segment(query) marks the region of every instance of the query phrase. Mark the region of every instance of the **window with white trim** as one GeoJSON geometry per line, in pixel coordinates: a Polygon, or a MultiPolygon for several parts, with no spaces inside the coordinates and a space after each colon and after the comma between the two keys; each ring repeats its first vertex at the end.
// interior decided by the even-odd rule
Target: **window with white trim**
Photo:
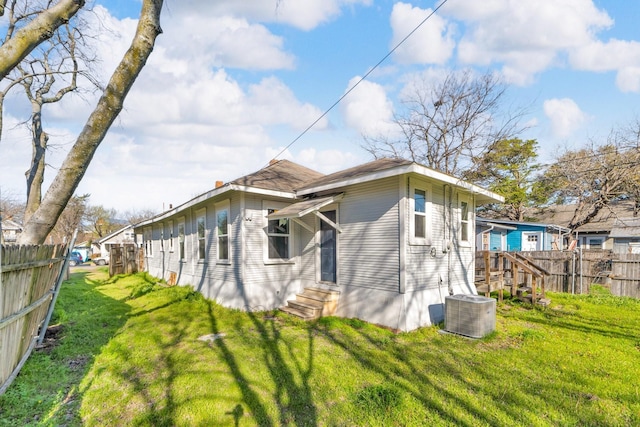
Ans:
{"type": "Polygon", "coordinates": [[[169,221],[168,223],[168,227],[169,249],[170,252],[174,252],[174,225],[173,221],[169,221]]]}
{"type": "Polygon", "coordinates": [[[184,261],[185,257],[185,223],[183,219],[178,225],[178,237],[179,259],[184,261]]]}
{"type": "Polygon", "coordinates": [[[290,232],[290,221],[288,218],[278,219],[268,219],[268,215],[277,212],[282,206],[272,203],[263,205],[267,217],[265,258],[267,262],[273,262],[288,261],[291,257],[291,244],[292,238],[290,232]]]}
{"type": "MultiPolygon", "coordinates": [[[[283,219],[268,220],[268,228],[267,232],[268,236],[268,259],[277,259],[284,260],[289,259],[289,244],[290,234],[289,219],[283,219]]],[[[276,212],[276,209],[268,209],[269,214],[276,212]]]]}
{"type": "Polygon", "coordinates": [[[147,257],[152,257],[153,255],[152,233],[152,231],[151,227],[147,227],[149,228],[145,228],[143,232],[145,252],[147,257]]]}
{"type": "Polygon", "coordinates": [[[431,245],[431,234],[432,226],[431,221],[432,213],[431,190],[430,185],[416,180],[411,180],[410,185],[409,203],[410,207],[410,243],[416,245],[431,245]]]}
{"type": "Polygon", "coordinates": [[[462,243],[470,244],[473,234],[472,226],[474,221],[473,220],[473,215],[472,206],[471,202],[469,198],[465,196],[460,196],[459,201],[459,210],[460,214],[459,221],[459,241],[462,243]]]}
{"type": "Polygon", "coordinates": [[[198,260],[203,261],[206,257],[206,210],[202,209],[196,213],[196,228],[197,236],[198,260]]]}
{"type": "Polygon", "coordinates": [[[217,251],[217,261],[229,261],[229,202],[226,201],[215,205],[216,213],[216,229],[217,251]]]}

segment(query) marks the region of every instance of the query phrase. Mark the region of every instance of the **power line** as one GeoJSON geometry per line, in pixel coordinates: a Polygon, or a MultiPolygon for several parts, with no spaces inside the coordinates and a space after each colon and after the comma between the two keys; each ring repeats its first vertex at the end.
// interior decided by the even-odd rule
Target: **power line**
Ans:
{"type": "Polygon", "coordinates": [[[426,17],[411,31],[399,42],[379,61],[368,71],[336,101],[296,137],[283,149],[278,154],[274,156],[274,160],[281,155],[310,130],[332,110],[375,70],[388,58],[410,37],[424,24],[445,4],[446,4],[448,0],[443,0],[441,4],[434,8],[434,10],[426,17]]]}

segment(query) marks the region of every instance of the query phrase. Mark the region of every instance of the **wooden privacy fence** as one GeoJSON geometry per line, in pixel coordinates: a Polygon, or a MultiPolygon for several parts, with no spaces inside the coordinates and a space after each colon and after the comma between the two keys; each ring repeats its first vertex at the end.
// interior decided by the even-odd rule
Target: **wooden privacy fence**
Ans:
{"type": "Polygon", "coordinates": [[[40,328],[47,315],[65,260],[66,245],[16,246],[1,246],[0,272],[0,395],[4,392],[28,357],[35,346],[40,328]]]}
{"type": "MultiPolygon", "coordinates": [[[[535,264],[546,270],[545,279],[545,287],[547,291],[573,293],[577,294],[590,292],[592,283],[608,287],[613,295],[640,298],[640,254],[619,254],[604,250],[584,250],[582,251],[540,251],[518,252],[518,255],[531,259],[535,264]]],[[[476,259],[483,257],[480,251],[476,259]]]]}

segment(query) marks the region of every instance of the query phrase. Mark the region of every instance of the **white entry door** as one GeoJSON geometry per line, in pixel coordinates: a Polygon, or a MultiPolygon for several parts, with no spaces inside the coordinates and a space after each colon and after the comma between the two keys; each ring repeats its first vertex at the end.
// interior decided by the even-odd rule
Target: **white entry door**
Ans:
{"type": "Polygon", "coordinates": [[[542,249],[542,233],[538,232],[522,232],[522,244],[521,251],[538,251],[542,249]]]}

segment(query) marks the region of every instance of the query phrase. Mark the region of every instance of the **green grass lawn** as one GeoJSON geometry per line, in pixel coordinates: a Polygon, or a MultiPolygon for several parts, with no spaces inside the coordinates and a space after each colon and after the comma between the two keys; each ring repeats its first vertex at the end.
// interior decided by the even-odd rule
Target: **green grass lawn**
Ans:
{"type": "Polygon", "coordinates": [[[54,320],[60,329],[49,347],[34,353],[13,385],[0,399],[0,426],[16,425],[255,426],[299,425],[304,426],[438,426],[631,426],[640,425],[640,301],[614,297],[603,292],[585,297],[551,293],[552,306],[537,309],[511,302],[499,303],[496,331],[480,341],[440,333],[438,326],[400,334],[355,320],[328,318],[308,324],[277,312],[245,313],[220,307],[186,288],[158,286],[155,280],[142,274],[108,279],[104,268],[94,272],[77,272],[63,285],[54,320]],[[199,340],[206,335],[216,340],[199,340]]]}

